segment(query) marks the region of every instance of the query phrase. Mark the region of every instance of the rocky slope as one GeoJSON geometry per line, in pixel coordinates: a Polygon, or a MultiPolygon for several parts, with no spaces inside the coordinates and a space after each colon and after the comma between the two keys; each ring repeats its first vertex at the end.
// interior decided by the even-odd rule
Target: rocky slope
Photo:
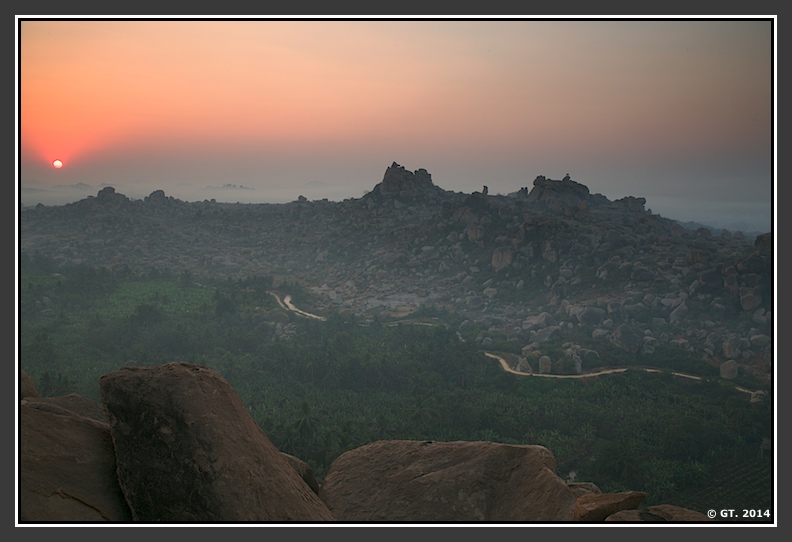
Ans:
{"type": "MultiPolygon", "coordinates": [[[[298,200],[287,204],[226,204],[209,201],[187,203],[156,191],[143,200],[131,200],[108,186],[93,197],[63,206],[23,208],[20,213],[20,249],[23,257],[43,254],[63,264],[83,263],[104,266],[118,273],[146,273],[156,269],[228,277],[270,275],[299,281],[314,294],[311,311],[360,319],[402,317],[424,311],[440,311],[457,316],[460,331],[472,332],[481,344],[506,340],[517,344],[523,351],[522,367],[537,363],[545,341],[567,342],[575,355],[575,339],[584,336],[606,341],[650,362],[658,346],[679,348],[721,368],[721,376],[732,379],[740,371],[749,372],[769,384],[772,372],[773,284],[773,233],[749,237],[739,232],[690,229],[645,209],[645,198],[630,196],[611,201],[568,177],[558,181],[538,176],[532,185],[505,196],[489,194],[486,186],[471,194],[449,192],[435,185],[426,170],[409,171],[394,162],[373,189],[363,197],[339,202],[298,200]]],[[[570,355],[575,371],[587,370],[585,357],[570,355]]]]}
{"type": "Polygon", "coordinates": [[[102,406],[77,396],[38,398],[35,383],[21,370],[20,375],[19,523],[115,522],[149,524],[176,523],[266,523],[397,522],[413,523],[494,522],[708,522],[704,514],[669,504],[641,508],[645,493],[634,491],[604,495],[593,483],[566,483],[556,475],[554,454],[542,446],[522,446],[481,442],[379,441],[347,452],[334,461],[322,486],[317,486],[306,463],[278,451],[248,413],[235,391],[221,376],[205,366],[173,362],[161,366],[127,367],[101,377],[102,406]]]}

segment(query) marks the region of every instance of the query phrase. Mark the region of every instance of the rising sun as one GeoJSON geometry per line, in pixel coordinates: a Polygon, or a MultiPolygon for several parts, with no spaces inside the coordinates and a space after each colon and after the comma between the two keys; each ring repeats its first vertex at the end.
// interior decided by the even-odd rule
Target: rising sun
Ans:
{"type": "Polygon", "coordinates": [[[55,168],[59,169],[63,167],[63,162],[59,159],[55,159],[54,161],[53,159],[52,166],[55,168]]]}

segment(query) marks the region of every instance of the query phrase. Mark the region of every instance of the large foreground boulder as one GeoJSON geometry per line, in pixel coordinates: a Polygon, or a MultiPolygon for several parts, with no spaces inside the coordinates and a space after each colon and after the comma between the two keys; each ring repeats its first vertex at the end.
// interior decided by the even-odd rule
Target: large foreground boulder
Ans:
{"type": "Polygon", "coordinates": [[[512,445],[487,442],[443,442],[391,440],[375,442],[344,453],[332,463],[321,487],[319,495],[338,521],[572,521],[575,501],[580,494],[571,490],[556,474],[556,460],[548,449],[535,445],[512,445]]]}
{"type": "Polygon", "coordinates": [[[77,411],[94,413],[99,407],[78,396],[23,399],[20,403],[20,422],[19,517],[21,521],[72,522],[114,521],[118,522],[131,521],[132,517],[116,477],[114,452],[109,423],[97,420],[93,415],[85,416],[77,411]]]}
{"type": "Polygon", "coordinates": [[[100,380],[102,400],[109,414],[118,470],[118,479],[135,521],[150,522],[284,521],[332,521],[333,517],[325,505],[276,448],[250,415],[237,394],[221,376],[207,367],[178,362],[152,367],[129,367],[106,374],[100,380]]]}

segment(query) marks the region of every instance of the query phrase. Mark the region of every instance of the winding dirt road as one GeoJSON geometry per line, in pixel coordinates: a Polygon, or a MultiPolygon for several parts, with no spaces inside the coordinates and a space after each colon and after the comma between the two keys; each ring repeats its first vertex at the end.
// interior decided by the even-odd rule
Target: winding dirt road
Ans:
{"type": "Polygon", "coordinates": [[[605,374],[619,373],[627,371],[627,368],[623,368],[605,369],[598,372],[570,375],[564,375],[540,373],[528,373],[515,370],[510,367],[505,359],[499,355],[488,352],[484,352],[484,355],[490,358],[497,360],[505,371],[516,375],[525,376],[531,376],[557,378],[584,378],[597,376],[605,374]]]}
{"type": "MultiPolygon", "coordinates": [[[[566,379],[579,379],[624,372],[629,369],[625,367],[621,368],[603,369],[598,371],[587,373],[568,375],[551,374],[541,373],[529,373],[518,371],[510,367],[508,363],[503,357],[491,352],[483,352],[485,356],[498,361],[504,371],[513,374],[520,376],[527,376],[566,379]]],[[[275,293],[270,291],[269,294],[273,296],[281,307],[306,317],[324,321],[327,318],[303,311],[298,308],[291,303],[291,295],[284,296],[283,300],[275,293]]],[[[766,393],[762,391],[752,390],[737,386],[733,387],[738,391],[751,395],[751,399],[758,394],[766,393]]],[[[686,373],[675,372],[670,373],[675,376],[701,381],[703,377],[686,373]]],[[[641,367],[637,369],[652,373],[659,373],[663,371],[659,369],[641,367]]]]}
{"type": "Polygon", "coordinates": [[[282,301],[279,295],[271,291],[267,292],[274,297],[279,305],[284,309],[289,310],[302,316],[323,321],[327,319],[321,316],[306,312],[301,310],[291,303],[292,295],[285,295],[282,301]]]}
{"type": "MultiPolygon", "coordinates": [[[[517,375],[524,376],[544,377],[551,378],[585,378],[594,377],[606,374],[611,374],[625,372],[629,368],[619,368],[605,369],[589,373],[569,375],[564,375],[540,373],[528,373],[515,370],[509,366],[507,361],[502,357],[496,354],[489,352],[484,352],[484,356],[497,360],[500,364],[504,371],[517,375]]],[[[735,390],[751,395],[752,399],[757,394],[762,394],[766,392],[759,390],[752,390],[738,386],[734,386],[735,390]]],[[[701,381],[703,377],[685,373],[670,371],[671,375],[701,381]]],[[[660,369],[641,367],[637,367],[632,369],[641,370],[652,373],[659,373],[664,372],[660,369]]]]}

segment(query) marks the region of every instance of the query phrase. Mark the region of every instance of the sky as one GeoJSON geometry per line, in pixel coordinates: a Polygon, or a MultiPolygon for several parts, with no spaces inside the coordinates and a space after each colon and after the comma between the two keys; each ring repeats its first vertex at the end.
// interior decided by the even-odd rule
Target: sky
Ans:
{"type": "Polygon", "coordinates": [[[378,183],[394,161],[409,170],[426,169],[440,188],[467,193],[487,187],[490,194],[507,194],[532,185],[538,175],[561,180],[565,175],[612,200],[628,196],[645,197],[647,209],[664,217],[747,231],[770,231],[774,223],[775,166],[775,18],[592,19],[426,18],[220,19],[50,18],[17,16],[17,199],[23,205],[58,205],[96,195],[106,185],[135,200],[157,190],[186,201],[281,203],[299,198],[339,200],[361,197],[378,183]]]}

